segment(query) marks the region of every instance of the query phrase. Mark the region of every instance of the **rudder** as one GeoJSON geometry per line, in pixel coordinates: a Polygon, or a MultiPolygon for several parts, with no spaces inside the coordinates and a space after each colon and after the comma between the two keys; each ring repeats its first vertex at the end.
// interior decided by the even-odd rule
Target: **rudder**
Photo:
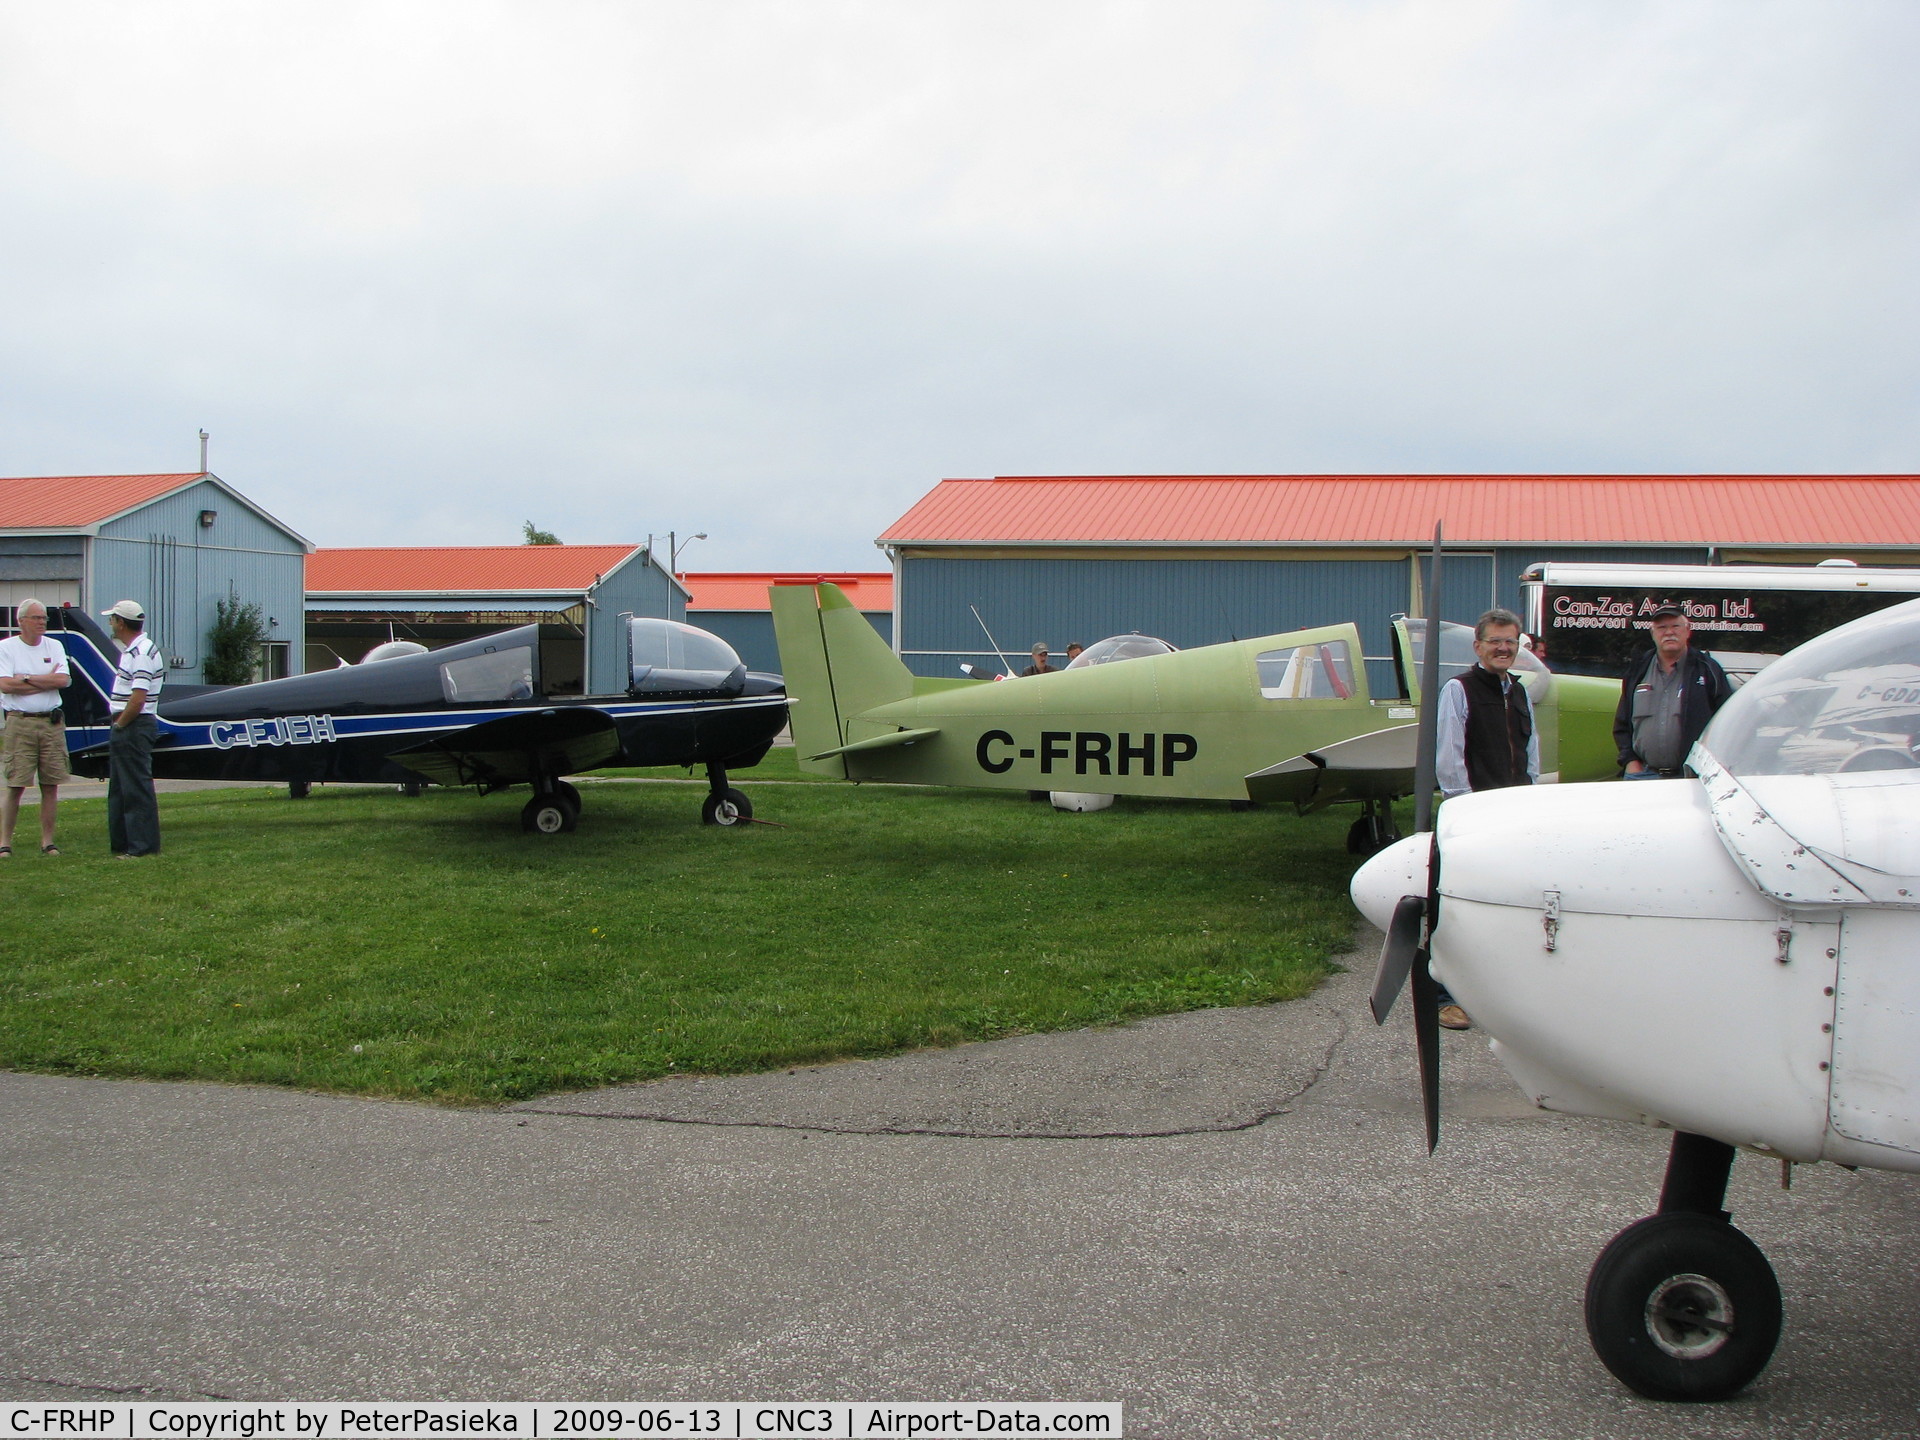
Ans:
{"type": "Polygon", "coordinates": [[[839,756],[816,762],[806,758],[844,744],[846,723],[872,707],[911,697],[914,677],[838,586],[824,582],[814,586],[775,586],[770,589],[771,607],[789,701],[791,730],[802,771],[847,779],[845,761],[839,756]]]}

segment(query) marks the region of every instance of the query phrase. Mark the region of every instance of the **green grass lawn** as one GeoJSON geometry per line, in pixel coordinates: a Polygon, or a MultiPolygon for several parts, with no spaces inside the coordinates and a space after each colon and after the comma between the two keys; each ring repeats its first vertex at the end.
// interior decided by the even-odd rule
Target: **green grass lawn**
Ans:
{"type": "Polygon", "coordinates": [[[321,789],[299,803],[274,790],[226,790],[162,796],[165,854],[134,862],[105,854],[103,801],[62,804],[62,859],[41,859],[31,845],[0,865],[0,892],[12,934],[0,972],[0,1068],[256,1082],[454,1102],[490,1102],[687,1071],[736,1072],[1196,1008],[1287,999],[1311,990],[1352,931],[1342,813],[1301,820],[1283,809],[1231,814],[1223,804],[1125,801],[1097,815],[1063,815],[1013,794],[881,787],[762,785],[753,794],[764,824],[729,830],[698,825],[699,784],[586,784],[580,830],[549,838],[520,831],[521,792],[486,798],[437,790],[411,801],[387,789],[321,789]]]}

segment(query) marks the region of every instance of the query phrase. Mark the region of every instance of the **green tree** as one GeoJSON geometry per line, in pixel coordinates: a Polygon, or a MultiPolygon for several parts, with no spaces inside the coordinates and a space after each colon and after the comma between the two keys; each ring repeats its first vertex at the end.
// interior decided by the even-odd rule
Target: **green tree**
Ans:
{"type": "Polygon", "coordinates": [[[230,597],[216,601],[216,620],[208,633],[207,657],[202,669],[208,684],[246,684],[254,678],[262,647],[269,637],[262,606],[230,597]]]}
{"type": "Polygon", "coordinates": [[[537,528],[531,520],[523,521],[523,531],[526,545],[558,545],[562,543],[557,535],[551,532],[537,528]]]}

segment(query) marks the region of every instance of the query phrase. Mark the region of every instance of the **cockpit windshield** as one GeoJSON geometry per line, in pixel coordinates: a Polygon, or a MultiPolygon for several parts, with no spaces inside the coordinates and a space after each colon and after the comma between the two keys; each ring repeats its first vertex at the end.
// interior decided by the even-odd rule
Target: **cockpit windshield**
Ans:
{"type": "Polygon", "coordinates": [[[660,618],[636,617],[629,621],[630,690],[637,694],[676,694],[706,692],[738,693],[745,679],[745,668],[733,648],[716,635],[693,626],[660,618]]]}
{"type": "Polygon", "coordinates": [[[1699,744],[1734,776],[1814,775],[1879,771],[1913,771],[1920,780],[1920,600],[1899,605],[1838,628],[1769,665],[1730,698],[1703,735],[1699,744]]]}
{"type": "Polygon", "coordinates": [[[1078,669],[1125,660],[1174,653],[1176,648],[1164,640],[1135,633],[1110,637],[1097,642],[1082,651],[1065,668],[1078,669]]]}

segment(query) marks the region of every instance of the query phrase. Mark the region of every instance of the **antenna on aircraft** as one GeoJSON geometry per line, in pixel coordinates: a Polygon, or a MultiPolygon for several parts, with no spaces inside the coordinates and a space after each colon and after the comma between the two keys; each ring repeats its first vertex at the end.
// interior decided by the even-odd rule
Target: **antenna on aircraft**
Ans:
{"type": "Polygon", "coordinates": [[[976,605],[970,604],[969,608],[980,625],[997,657],[1004,668],[1003,672],[1008,678],[1012,678],[1014,673],[1011,663],[1005,656],[980,613],[976,605]]]}

